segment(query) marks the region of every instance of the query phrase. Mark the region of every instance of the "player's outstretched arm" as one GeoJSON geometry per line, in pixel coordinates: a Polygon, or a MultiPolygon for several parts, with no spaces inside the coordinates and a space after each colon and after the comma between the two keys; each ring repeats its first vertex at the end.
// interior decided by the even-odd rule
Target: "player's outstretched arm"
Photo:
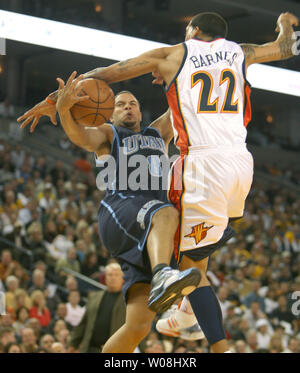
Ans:
{"type": "Polygon", "coordinates": [[[298,26],[299,22],[298,18],[294,15],[287,12],[280,15],[277,21],[277,25],[275,31],[280,33],[277,38],[274,42],[261,45],[249,44],[240,44],[243,50],[245,55],[245,62],[246,68],[250,65],[254,63],[259,63],[268,62],[287,59],[293,56],[293,46],[296,40],[293,37],[294,29],[293,31],[293,26],[298,26]]]}
{"type": "Polygon", "coordinates": [[[76,78],[76,72],[73,72],[69,78],[66,85],[62,79],[58,78],[59,87],[57,97],[56,108],[58,112],[62,126],[69,139],[78,146],[90,152],[98,152],[100,148],[106,144],[110,144],[113,136],[111,127],[107,124],[103,124],[101,127],[93,128],[84,127],[77,124],[72,117],[70,110],[75,104],[88,98],[88,96],[79,96],[80,87],[75,88],[79,81],[83,79],[83,74],[76,78]]]}
{"type": "Polygon", "coordinates": [[[98,68],[84,74],[84,78],[91,78],[104,80],[108,84],[109,84],[130,79],[158,70],[165,79],[171,64],[172,60],[167,61],[169,56],[178,50],[184,49],[181,45],[176,45],[176,46],[154,49],[139,56],[116,63],[107,67],[98,68]]]}
{"type": "Polygon", "coordinates": [[[153,122],[150,125],[150,127],[153,127],[158,129],[165,143],[166,147],[167,149],[167,147],[174,136],[174,135],[171,122],[170,113],[170,109],[167,110],[167,111],[153,122]]]}

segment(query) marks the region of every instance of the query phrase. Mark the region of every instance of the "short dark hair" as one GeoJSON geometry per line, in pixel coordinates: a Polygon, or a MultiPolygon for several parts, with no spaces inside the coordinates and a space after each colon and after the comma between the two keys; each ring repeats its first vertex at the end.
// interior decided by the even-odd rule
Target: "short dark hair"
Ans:
{"type": "Polygon", "coordinates": [[[210,12],[204,12],[196,15],[192,18],[191,22],[191,26],[195,28],[195,27],[199,26],[197,27],[205,34],[212,37],[213,38],[222,37],[226,38],[228,29],[228,27],[227,23],[223,17],[216,13],[210,12]]]}
{"type": "Polygon", "coordinates": [[[115,95],[115,100],[119,95],[124,94],[129,94],[135,97],[135,98],[138,103],[140,109],[141,111],[141,105],[139,101],[133,93],[127,90],[123,90],[119,92],[115,95]]]}

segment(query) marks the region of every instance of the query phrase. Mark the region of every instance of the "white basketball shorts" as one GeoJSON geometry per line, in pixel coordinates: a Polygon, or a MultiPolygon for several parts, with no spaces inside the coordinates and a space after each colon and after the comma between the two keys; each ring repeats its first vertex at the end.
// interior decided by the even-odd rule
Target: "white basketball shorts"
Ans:
{"type": "Polygon", "coordinates": [[[184,251],[210,245],[219,241],[228,224],[229,218],[239,217],[243,216],[245,201],[251,187],[253,176],[253,159],[245,144],[240,144],[231,146],[204,146],[190,147],[186,155],[182,155],[174,162],[170,177],[169,199],[179,211],[181,219],[175,239],[175,256],[184,251]]]}

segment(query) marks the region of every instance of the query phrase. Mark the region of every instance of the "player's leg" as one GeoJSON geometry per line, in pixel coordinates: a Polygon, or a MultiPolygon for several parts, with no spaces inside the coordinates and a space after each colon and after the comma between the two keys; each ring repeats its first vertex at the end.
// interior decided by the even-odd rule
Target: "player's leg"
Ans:
{"type": "Polygon", "coordinates": [[[128,291],[126,311],[126,320],[124,325],[112,336],[109,339],[105,344],[102,350],[103,353],[132,353],[141,341],[147,336],[150,331],[153,320],[155,316],[155,313],[149,310],[147,306],[150,288],[150,284],[141,283],[133,284],[128,291]]]}
{"type": "Polygon", "coordinates": [[[214,353],[223,353],[229,351],[223,326],[222,313],[218,300],[214,292],[206,275],[208,262],[208,257],[205,258],[199,261],[195,261],[184,255],[183,255],[180,266],[180,268],[184,269],[192,267],[197,267],[201,274],[201,280],[196,290],[189,295],[189,300],[199,324],[205,335],[214,353]]]}
{"type": "Polygon", "coordinates": [[[150,231],[147,240],[147,250],[153,272],[153,276],[148,306],[155,312],[161,313],[168,309],[180,295],[187,295],[195,289],[200,280],[200,272],[195,268],[189,268],[188,270],[181,272],[174,270],[169,266],[174,248],[174,237],[178,226],[179,220],[178,212],[174,207],[170,206],[161,209],[156,212],[153,217],[150,231]]]}
{"type": "Polygon", "coordinates": [[[164,264],[169,265],[174,248],[174,237],[178,226],[179,220],[179,215],[177,210],[174,207],[170,206],[169,207],[165,207],[157,211],[154,215],[152,219],[152,223],[147,240],[147,249],[152,269],[152,270],[158,265],[164,264]]]}

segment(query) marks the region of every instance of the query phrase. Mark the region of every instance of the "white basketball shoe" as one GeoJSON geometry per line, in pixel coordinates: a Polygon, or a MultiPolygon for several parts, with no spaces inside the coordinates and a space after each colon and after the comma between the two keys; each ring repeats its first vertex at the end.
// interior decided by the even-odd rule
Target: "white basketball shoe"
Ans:
{"type": "Polygon", "coordinates": [[[161,315],[159,319],[156,324],[156,328],[159,333],[163,334],[168,336],[181,338],[185,340],[199,340],[205,338],[204,334],[201,329],[194,314],[187,313],[181,310],[178,305],[172,305],[170,309],[161,315]]]}

